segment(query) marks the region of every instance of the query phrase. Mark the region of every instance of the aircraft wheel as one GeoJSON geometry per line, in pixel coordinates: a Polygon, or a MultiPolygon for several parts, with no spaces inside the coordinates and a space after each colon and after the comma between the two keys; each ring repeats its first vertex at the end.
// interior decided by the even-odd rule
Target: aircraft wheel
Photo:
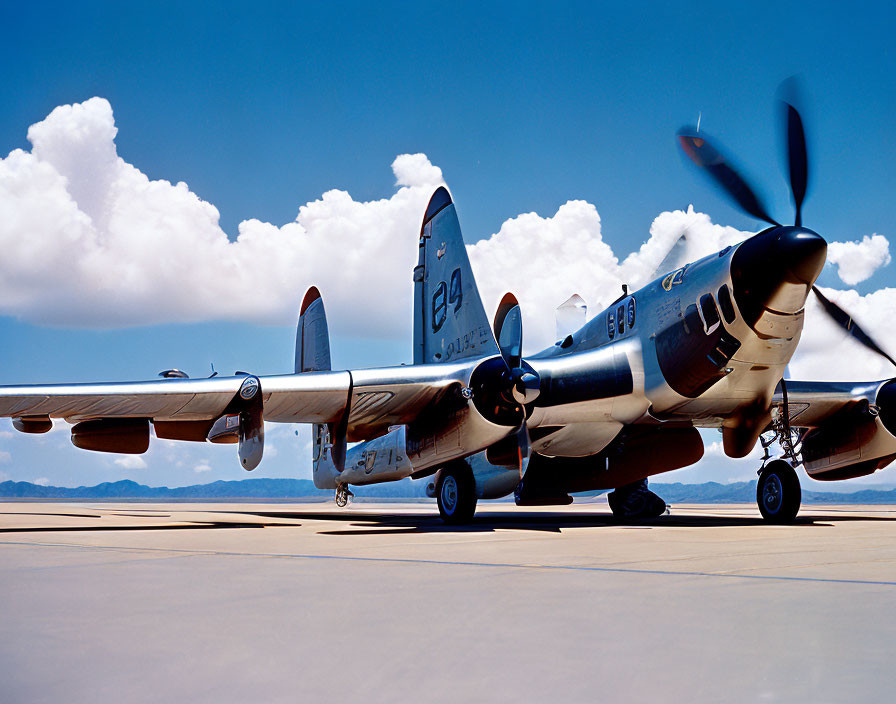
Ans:
{"type": "Polygon", "coordinates": [[[787,462],[780,460],[771,463],[761,470],[757,486],[757,504],[764,519],[773,523],[789,523],[795,519],[799,510],[801,502],[801,490],[799,480],[795,471],[787,462]]]}
{"type": "Polygon", "coordinates": [[[617,488],[607,495],[608,503],[614,517],[621,519],[640,518],[655,518],[668,513],[668,508],[664,500],[648,489],[648,479],[643,479],[617,488]]]}
{"type": "Polygon", "coordinates": [[[435,492],[441,518],[447,524],[456,525],[469,523],[472,519],[477,505],[474,477],[465,461],[444,467],[440,470],[435,492]]]}
{"type": "Polygon", "coordinates": [[[353,495],[345,485],[339,485],[336,491],[335,500],[336,505],[341,508],[349,504],[353,495]]]}

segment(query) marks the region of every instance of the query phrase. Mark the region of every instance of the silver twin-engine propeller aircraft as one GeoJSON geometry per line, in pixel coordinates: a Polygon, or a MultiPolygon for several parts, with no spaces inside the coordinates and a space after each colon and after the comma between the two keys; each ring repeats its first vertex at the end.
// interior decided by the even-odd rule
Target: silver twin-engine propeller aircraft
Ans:
{"type": "Polygon", "coordinates": [[[795,519],[802,499],[795,468],[801,465],[813,479],[838,480],[871,474],[896,459],[896,379],[853,383],[784,380],[784,371],[800,340],[807,297],[814,293],[829,316],[860,343],[886,357],[880,347],[842,310],[813,287],[826,261],[826,240],[800,223],[808,176],[806,146],[801,117],[792,104],[782,104],[796,224],[783,226],[772,219],[756,194],[702,133],[687,128],[677,135],[683,149],[743,210],[771,225],[742,243],[661,275],[642,289],[625,294],[579,329],[537,355],[522,356],[522,311],[512,294],[505,295],[490,325],[476,286],[452,199],[444,187],[434,193],[423,216],[414,279],[414,365],[342,371],[331,370],[327,322],[320,293],[312,286],[300,306],[294,373],[260,377],[251,374],[193,380],[173,369],[152,382],[0,386],[0,416],[11,417],[17,431],[46,433],[56,417],[72,423],[72,443],[83,449],[119,453],[145,453],[153,431],[158,438],[238,444],[239,462],[249,471],[262,461],[265,422],[313,424],[313,484],[334,491],[339,506],[350,500],[350,486],[435,475],[429,487],[446,522],[471,521],[478,501],[514,494],[518,505],[569,505],[572,492],[613,489],[609,504],[617,516],[656,516],[666,511],[665,503],[646,489],[646,478],[700,461],[705,449],[698,428],[720,428],[727,456],[746,457],[760,440],[767,451],[759,472],[757,499],[762,516],[777,523],[795,519]]]}

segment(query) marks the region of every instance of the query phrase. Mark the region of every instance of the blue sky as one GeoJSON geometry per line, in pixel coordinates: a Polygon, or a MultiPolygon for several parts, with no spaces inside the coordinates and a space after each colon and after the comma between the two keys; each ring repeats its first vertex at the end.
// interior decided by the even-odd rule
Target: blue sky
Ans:
{"type": "MultiPolygon", "coordinates": [[[[807,88],[814,181],[803,219],[831,241],[853,241],[874,233],[891,237],[896,176],[896,63],[891,32],[896,12],[887,4],[850,5],[750,2],[707,7],[705,3],[565,4],[562,8],[524,4],[280,4],[119,4],[17,3],[0,8],[3,26],[14,29],[0,47],[5,76],[0,86],[0,155],[31,148],[25,133],[57,107],[102,96],[114,110],[116,154],[153,180],[184,181],[192,193],[218,208],[222,230],[234,240],[241,222],[254,218],[280,227],[331,188],[345,190],[358,202],[391,198],[397,190],[391,164],[399,154],[424,153],[441,171],[456,200],[468,243],[491,237],[510,219],[530,211],[548,219],[569,200],[584,199],[598,209],[601,236],[620,259],[640,246],[659,213],[693,206],[717,223],[751,231],[758,224],[732,209],[683,164],[672,135],[702,112],[702,128],[722,141],[760,185],[782,221],[791,215],[780,164],[773,99],[780,80],[800,73],[807,88]]],[[[263,375],[291,369],[294,332],[285,321],[259,325],[257,314],[189,322],[162,306],[152,325],[53,320],[51,325],[9,309],[0,320],[0,383],[148,378],[173,365],[202,376],[212,360],[221,372],[244,368],[263,375]]],[[[228,448],[184,447],[187,467],[175,467],[160,455],[148,455],[146,468],[124,468],[109,458],[72,450],[62,432],[43,439],[0,437],[1,471],[7,477],[78,484],[126,476],[150,483],[175,484],[243,476],[228,448]],[[189,467],[207,459],[212,470],[196,474],[189,467]]],[[[332,319],[335,365],[360,366],[407,361],[411,340],[367,330],[356,332],[332,319]]],[[[256,475],[290,476],[306,441],[284,432],[256,475]]],[[[893,284],[893,267],[882,266],[853,287],[862,297],[893,284]]],[[[831,267],[821,283],[846,290],[831,267]]],[[[393,244],[414,254],[414,232],[393,244]]],[[[376,296],[361,294],[359,305],[377,306],[376,296]]],[[[738,476],[739,469],[721,472],[719,478],[738,476]]]]}

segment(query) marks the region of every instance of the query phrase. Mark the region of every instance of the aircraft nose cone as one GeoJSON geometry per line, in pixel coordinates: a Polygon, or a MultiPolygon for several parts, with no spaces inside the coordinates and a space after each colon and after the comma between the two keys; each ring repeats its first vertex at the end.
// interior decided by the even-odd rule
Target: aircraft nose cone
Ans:
{"type": "Polygon", "coordinates": [[[827,245],[825,240],[815,232],[800,227],[778,226],[758,234],[739,245],[731,259],[731,272],[735,299],[742,313],[749,324],[755,323],[766,309],[781,313],[795,313],[803,307],[811,286],[820,274],[825,262],[827,245]]]}
{"type": "Polygon", "coordinates": [[[827,242],[821,236],[811,230],[795,228],[779,228],[783,231],[778,236],[775,256],[787,264],[792,278],[801,283],[812,285],[820,274],[826,261],[827,242]]]}

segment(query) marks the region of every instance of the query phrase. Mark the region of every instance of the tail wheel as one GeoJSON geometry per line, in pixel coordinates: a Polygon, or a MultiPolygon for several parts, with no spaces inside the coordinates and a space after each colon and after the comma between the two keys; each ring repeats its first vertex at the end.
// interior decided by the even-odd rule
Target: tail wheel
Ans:
{"type": "Polygon", "coordinates": [[[801,490],[799,480],[795,471],[787,462],[780,460],[771,463],[760,471],[757,487],[757,504],[764,519],[773,523],[789,523],[795,519],[799,510],[801,502],[801,490]]]}
{"type": "Polygon", "coordinates": [[[344,483],[337,486],[335,497],[335,502],[338,507],[342,508],[349,504],[353,495],[352,493],[344,483]]]}
{"type": "Polygon", "coordinates": [[[454,525],[465,524],[471,521],[475,512],[477,501],[475,493],[475,482],[469,466],[464,462],[458,462],[440,470],[435,490],[440,516],[445,523],[454,525]]]}

